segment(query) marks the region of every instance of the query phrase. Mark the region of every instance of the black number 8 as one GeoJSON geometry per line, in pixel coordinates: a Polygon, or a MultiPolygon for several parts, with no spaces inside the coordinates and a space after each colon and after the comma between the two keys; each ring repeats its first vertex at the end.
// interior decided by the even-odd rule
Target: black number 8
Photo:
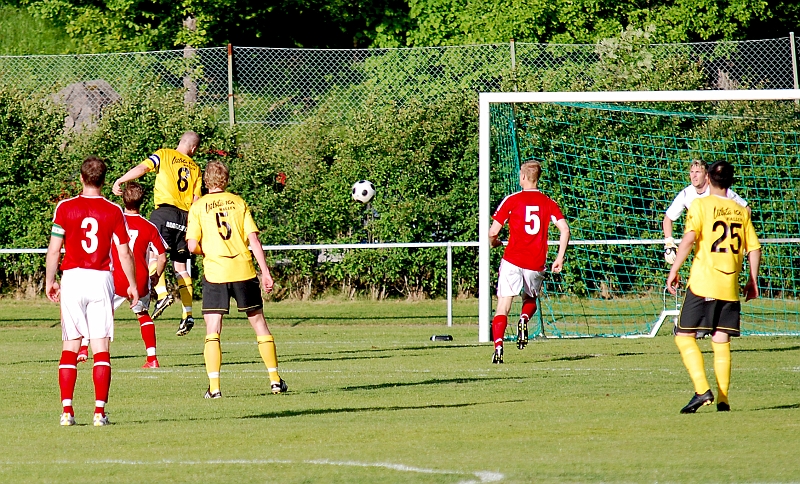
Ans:
{"type": "Polygon", "coordinates": [[[189,184],[190,170],[186,167],[182,167],[178,169],[178,174],[177,187],[179,192],[185,192],[189,188],[189,184]]]}

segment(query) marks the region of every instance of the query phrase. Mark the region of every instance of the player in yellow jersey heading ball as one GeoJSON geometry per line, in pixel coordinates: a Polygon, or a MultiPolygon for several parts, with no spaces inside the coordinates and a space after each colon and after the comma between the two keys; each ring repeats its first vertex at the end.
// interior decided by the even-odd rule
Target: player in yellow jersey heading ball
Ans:
{"type": "Polygon", "coordinates": [[[193,204],[190,210],[186,237],[189,250],[193,253],[203,255],[203,314],[206,325],[204,356],[209,383],[205,398],[218,398],[222,396],[220,389],[221,348],[220,343],[223,315],[229,313],[230,297],[235,298],[239,312],[245,312],[255,332],[260,354],[269,374],[272,394],[287,392],[287,384],[279,377],[276,349],[273,337],[265,321],[261,289],[268,293],[272,291],[273,283],[258,236],[258,230],[247,205],[241,197],[225,191],[229,180],[229,169],[220,161],[212,161],[207,165],[204,178],[208,193],[193,204]],[[260,284],[253,263],[254,255],[261,273],[260,284]]]}
{"type": "MultiPolygon", "coordinates": [[[[150,216],[150,220],[158,229],[167,246],[177,279],[178,290],[183,307],[181,320],[176,335],[182,336],[190,332],[194,324],[192,309],[192,280],[187,268],[187,262],[190,257],[185,238],[188,211],[193,202],[201,196],[201,170],[192,158],[200,143],[200,136],[192,131],[186,131],[182,136],[176,149],[160,149],[115,181],[112,190],[115,195],[122,195],[121,184],[136,179],[149,172],[155,172],[154,199],[155,209],[150,216]]],[[[163,272],[155,287],[157,298],[152,315],[153,319],[157,319],[174,300],[167,290],[163,272]]],[[[155,274],[156,270],[155,258],[150,263],[151,274],[155,274]]]]}
{"type": "Polygon", "coordinates": [[[726,161],[717,161],[709,168],[710,196],[693,200],[689,208],[684,233],[667,280],[667,289],[674,295],[678,284],[678,270],[695,245],[695,253],[679,322],[675,330],[675,341],[695,388],[695,394],[680,413],[694,413],[701,407],[715,401],[706,378],[703,357],[695,339],[697,331],[711,332],[715,374],[718,388],[717,411],[730,411],[728,396],[731,368],[730,338],[740,335],[740,305],[738,277],[746,254],[749,262],[749,277],[744,289],[745,301],[759,297],[759,291],[757,282],[761,255],[760,244],[747,209],[727,197],[726,191],[734,181],[734,167],[726,161]]]}

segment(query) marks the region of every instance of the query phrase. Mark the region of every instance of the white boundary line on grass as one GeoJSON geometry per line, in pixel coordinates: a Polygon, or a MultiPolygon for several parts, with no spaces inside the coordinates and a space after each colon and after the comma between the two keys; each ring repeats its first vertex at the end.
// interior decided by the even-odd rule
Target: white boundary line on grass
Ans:
{"type": "MultiPolygon", "coordinates": [[[[141,465],[157,465],[161,464],[168,465],[261,465],[284,464],[322,465],[369,468],[381,468],[404,472],[425,474],[462,475],[472,475],[479,480],[460,481],[459,484],[487,483],[502,481],[505,476],[500,473],[488,471],[478,471],[470,472],[429,469],[399,464],[379,462],[375,463],[352,461],[335,461],[324,459],[295,461],[291,460],[269,459],[247,460],[193,460],[189,461],[164,459],[154,461],[106,459],[98,460],[91,459],[84,462],[88,464],[112,464],[136,466],[141,465]]],[[[29,465],[39,465],[41,462],[27,462],[18,464],[29,465]]],[[[76,464],[72,461],[60,461],[65,464],[76,464]]],[[[17,463],[9,462],[4,462],[5,465],[17,465],[17,463]]]]}

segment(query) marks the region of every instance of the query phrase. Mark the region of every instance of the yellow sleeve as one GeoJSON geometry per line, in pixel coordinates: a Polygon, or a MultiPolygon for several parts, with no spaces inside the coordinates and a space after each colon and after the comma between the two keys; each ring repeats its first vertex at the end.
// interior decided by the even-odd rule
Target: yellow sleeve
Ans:
{"type": "Polygon", "coordinates": [[[244,229],[245,237],[251,233],[258,233],[259,230],[253,219],[250,211],[249,206],[245,205],[244,225],[244,229]]]}
{"type": "Polygon", "coordinates": [[[186,240],[194,239],[193,240],[201,241],[202,235],[202,228],[199,217],[199,205],[192,205],[189,211],[188,218],[187,228],[186,233],[186,240]]]}
{"type": "Polygon", "coordinates": [[[203,180],[202,182],[202,172],[201,170],[199,175],[195,181],[195,185],[193,190],[193,194],[198,198],[202,197],[202,192],[201,192],[203,180]]]}
{"type": "Polygon", "coordinates": [[[687,216],[685,222],[684,233],[693,232],[697,234],[701,232],[703,220],[701,209],[702,204],[692,203],[689,208],[687,212],[687,216]]]}
{"type": "Polygon", "coordinates": [[[140,164],[146,165],[149,171],[153,171],[157,173],[159,172],[161,165],[161,161],[163,157],[163,150],[158,150],[147,158],[140,164]]]}
{"type": "Polygon", "coordinates": [[[745,245],[746,249],[745,253],[755,250],[760,249],[761,247],[760,241],[759,241],[753,225],[749,217],[745,225],[745,245]]]}

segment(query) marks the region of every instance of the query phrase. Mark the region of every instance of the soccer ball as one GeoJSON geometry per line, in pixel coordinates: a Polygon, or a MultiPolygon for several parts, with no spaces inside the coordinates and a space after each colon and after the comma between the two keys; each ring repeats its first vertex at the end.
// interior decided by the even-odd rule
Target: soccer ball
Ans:
{"type": "Polygon", "coordinates": [[[352,199],[363,203],[367,203],[371,201],[375,194],[375,188],[372,182],[365,180],[360,180],[352,186],[352,199]]]}

